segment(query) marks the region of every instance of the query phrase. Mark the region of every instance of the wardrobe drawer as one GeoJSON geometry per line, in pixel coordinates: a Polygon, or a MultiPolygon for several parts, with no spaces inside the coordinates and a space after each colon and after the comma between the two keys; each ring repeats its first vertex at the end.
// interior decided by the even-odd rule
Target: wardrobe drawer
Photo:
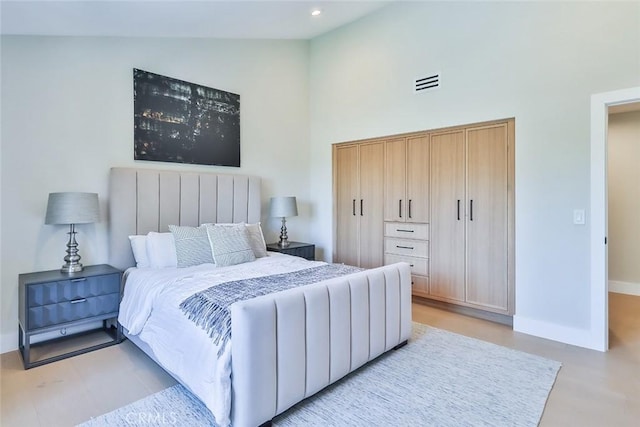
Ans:
{"type": "Polygon", "coordinates": [[[429,232],[429,224],[423,223],[411,223],[389,222],[385,222],[384,228],[385,236],[407,239],[428,240],[429,232]]]}
{"type": "Polygon", "coordinates": [[[385,254],[384,257],[385,261],[385,265],[392,264],[398,262],[406,262],[410,264],[412,274],[414,275],[429,276],[428,267],[428,258],[424,258],[414,257],[399,255],[389,254],[385,254]]]}
{"type": "Polygon", "coordinates": [[[412,294],[425,297],[430,295],[429,288],[429,278],[423,276],[411,275],[412,290],[412,294]]]}
{"type": "Polygon", "coordinates": [[[399,255],[404,255],[424,258],[428,257],[428,241],[424,241],[392,238],[384,238],[385,246],[385,253],[399,255]]]}

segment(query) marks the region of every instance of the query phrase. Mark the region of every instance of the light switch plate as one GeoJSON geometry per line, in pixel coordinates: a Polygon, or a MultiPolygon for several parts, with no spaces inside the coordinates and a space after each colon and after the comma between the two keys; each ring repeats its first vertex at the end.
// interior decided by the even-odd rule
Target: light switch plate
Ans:
{"type": "Polygon", "coordinates": [[[583,209],[574,209],[573,214],[573,223],[577,225],[584,225],[585,223],[585,210],[583,209]]]}

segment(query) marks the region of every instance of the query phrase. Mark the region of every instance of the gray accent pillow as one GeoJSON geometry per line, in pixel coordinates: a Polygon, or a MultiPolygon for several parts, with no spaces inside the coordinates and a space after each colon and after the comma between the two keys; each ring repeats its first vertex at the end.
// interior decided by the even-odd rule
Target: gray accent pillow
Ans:
{"type": "Polygon", "coordinates": [[[208,225],[206,227],[211,249],[216,266],[223,267],[247,262],[254,261],[255,257],[249,239],[247,227],[243,224],[226,226],[208,225]]]}
{"type": "Polygon", "coordinates": [[[196,227],[169,225],[169,229],[174,236],[177,261],[177,267],[186,267],[198,265],[205,263],[214,263],[212,252],[207,232],[206,227],[196,227]]]}

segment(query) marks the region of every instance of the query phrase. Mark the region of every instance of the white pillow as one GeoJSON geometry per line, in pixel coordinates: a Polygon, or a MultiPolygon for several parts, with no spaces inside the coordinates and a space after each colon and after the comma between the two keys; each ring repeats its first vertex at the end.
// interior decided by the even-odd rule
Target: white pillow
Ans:
{"type": "Polygon", "coordinates": [[[234,226],[229,226],[207,225],[206,228],[210,243],[215,264],[219,267],[229,266],[247,262],[254,261],[255,257],[249,240],[247,227],[242,224],[238,224],[234,226]]]}
{"type": "Polygon", "coordinates": [[[138,268],[146,268],[150,266],[149,259],[147,255],[146,242],[148,238],[144,235],[131,235],[129,237],[135,261],[138,268]]]}
{"type": "Polygon", "coordinates": [[[259,222],[254,224],[240,223],[206,223],[201,225],[206,226],[237,226],[240,224],[244,224],[247,229],[249,241],[251,248],[254,253],[255,258],[259,258],[267,256],[266,244],[261,227],[261,223],[259,222]]]}
{"type": "Polygon", "coordinates": [[[261,227],[261,223],[259,222],[255,224],[246,224],[250,244],[256,258],[266,257],[267,255],[266,244],[261,227]]]}
{"type": "Polygon", "coordinates": [[[177,260],[174,237],[170,232],[163,233],[153,232],[148,232],[147,237],[146,248],[149,261],[150,267],[154,268],[177,267],[177,260]]]}

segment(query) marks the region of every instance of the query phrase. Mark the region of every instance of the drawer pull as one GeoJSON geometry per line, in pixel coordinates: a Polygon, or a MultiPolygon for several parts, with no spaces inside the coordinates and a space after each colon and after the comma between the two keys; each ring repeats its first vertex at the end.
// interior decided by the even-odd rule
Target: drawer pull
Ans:
{"type": "Polygon", "coordinates": [[[403,246],[397,245],[396,244],[396,248],[407,249],[412,250],[415,248],[413,247],[403,246]]]}
{"type": "Polygon", "coordinates": [[[410,267],[414,267],[414,264],[410,264],[410,267]]]}
{"type": "Polygon", "coordinates": [[[398,232],[404,232],[413,233],[414,231],[414,230],[398,229],[395,230],[398,232]]]}
{"type": "Polygon", "coordinates": [[[71,304],[75,304],[85,302],[88,300],[85,298],[80,298],[82,299],[78,299],[72,300],[70,302],[71,304]]]}
{"type": "Polygon", "coordinates": [[[71,282],[78,282],[85,281],[88,279],[84,278],[77,278],[75,279],[71,279],[71,282]]]}

